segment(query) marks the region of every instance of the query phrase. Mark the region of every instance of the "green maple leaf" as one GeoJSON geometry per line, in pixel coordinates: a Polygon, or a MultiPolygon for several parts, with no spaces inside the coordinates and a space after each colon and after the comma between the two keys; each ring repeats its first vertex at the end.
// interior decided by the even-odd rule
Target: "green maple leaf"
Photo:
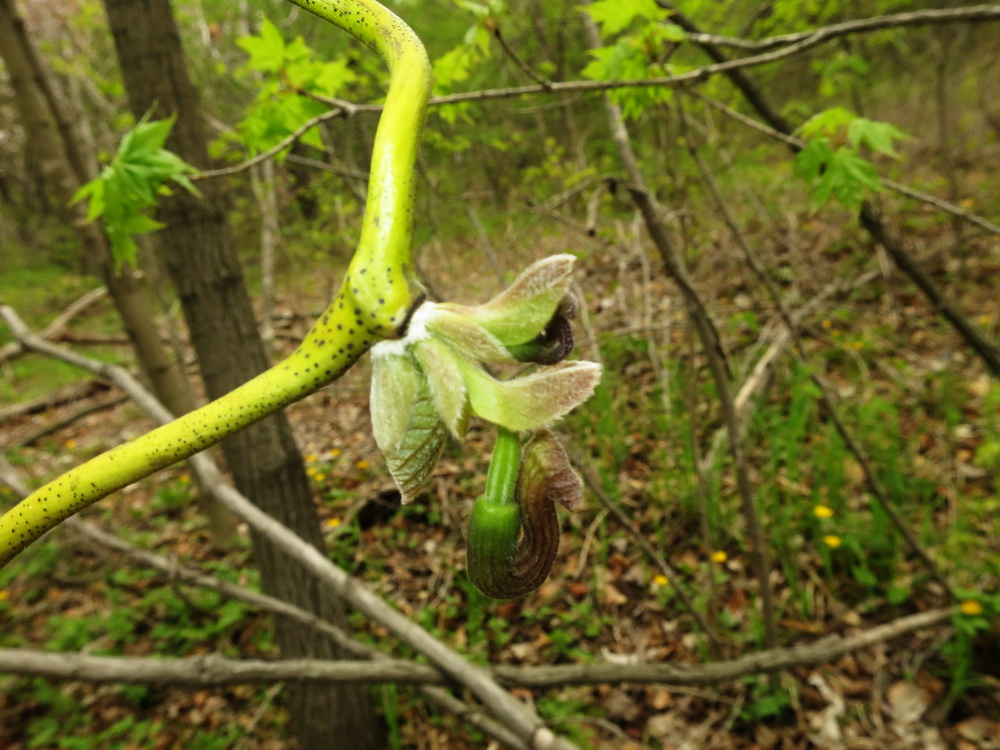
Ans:
{"type": "Polygon", "coordinates": [[[285,43],[276,27],[269,20],[264,19],[258,35],[238,38],[236,44],[250,55],[250,59],[247,64],[251,69],[266,73],[278,73],[284,65],[286,60],[286,54],[285,43]]]}
{"type": "Polygon", "coordinates": [[[859,117],[850,123],[847,130],[848,141],[856,148],[865,146],[878,153],[893,157],[898,155],[895,149],[895,141],[910,138],[905,133],[890,123],[873,121],[863,117],[859,117]]]}
{"type": "Polygon", "coordinates": [[[598,0],[589,5],[577,7],[579,10],[589,15],[593,21],[601,26],[602,35],[606,36],[620,32],[629,26],[635,18],[641,18],[651,21],[662,20],[668,15],[667,11],[659,7],[654,0],[598,0]]]}

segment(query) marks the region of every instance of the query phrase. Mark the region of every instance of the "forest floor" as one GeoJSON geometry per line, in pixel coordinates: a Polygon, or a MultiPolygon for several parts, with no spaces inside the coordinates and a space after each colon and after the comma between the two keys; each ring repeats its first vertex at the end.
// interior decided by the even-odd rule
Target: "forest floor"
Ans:
{"type": "MultiPolygon", "coordinates": [[[[430,631],[478,663],[524,664],[670,662],[693,665],[763,649],[757,594],[725,447],[705,474],[710,540],[702,536],[691,431],[704,455],[721,423],[701,357],[691,357],[681,302],[660,269],[622,241],[603,239],[582,253],[580,287],[587,311],[577,328],[579,357],[601,359],[607,374],[594,402],[560,424],[568,445],[598,476],[601,487],[676,570],[694,604],[714,622],[722,644],[714,656],[677,591],[591,492],[576,513],[563,516],[563,540],[551,577],[521,601],[493,602],[477,594],[464,575],[464,528],[472,501],[480,491],[493,436],[475,424],[464,446],[449,446],[425,498],[401,509],[370,432],[366,360],[335,385],[289,408],[332,558],[430,631]]],[[[989,445],[1000,443],[997,384],[916,291],[852,230],[813,222],[752,238],[790,298],[808,302],[830,282],[874,271],[871,281],[832,298],[803,323],[809,360],[831,386],[895,502],[972,613],[985,609],[973,628],[956,619],[826,662],[789,669],[776,680],[755,676],[716,686],[613,684],[514,692],[535,705],[551,727],[587,748],[771,748],[1000,749],[1000,620],[992,610],[1000,569],[1000,500],[989,445]]],[[[898,617],[947,605],[948,597],[871,501],[860,469],[815,404],[809,382],[785,354],[748,418],[747,454],[771,549],[781,645],[810,643],[829,635],[858,633],[898,617]]],[[[275,658],[270,619],[237,602],[171,582],[61,530],[34,546],[0,574],[0,646],[107,654],[177,656],[218,651],[231,656],[275,658]]],[[[1,677],[0,747],[282,748],[288,746],[281,692],[265,684],[198,690],[1,677]]],[[[185,468],[176,466],[84,511],[83,518],[141,545],[251,587],[256,585],[246,536],[227,554],[211,550],[185,468]]],[[[49,477],[147,429],[148,423],[130,403],[105,407],[39,438],[35,434],[82,407],[113,401],[117,392],[99,382],[56,407],[6,418],[0,426],[0,448],[34,480],[49,477]]],[[[738,381],[742,383],[777,334],[774,311],[721,239],[708,237],[691,267],[723,336],[738,381]]],[[[919,244],[928,268],[994,342],[1000,325],[1000,246],[995,237],[973,236],[961,258],[948,256],[949,225],[928,219],[919,244]]],[[[454,718],[435,714],[412,687],[372,688],[394,748],[487,748],[489,742],[454,718]]],[[[482,299],[498,288],[474,251],[434,261],[442,293],[462,301],[482,299]]],[[[278,345],[288,352],[323,305],[324,291],[304,283],[281,294],[278,345]]],[[[408,656],[377,626],[351,616],[360,637],[395,655],[408,656]]],[[[72,324],[67,341],[93,336],[107,312],[105,301],[72,324]]],[[[18,359],[3,374],[12,403],[39,371],[18,375],[18,359]]],[[[532,255],[580,247],[576,238],[548,237],[531,248],[532,255]]],[[[531,259],[523,252],[504,261],[507,273],[531,259]]]]}

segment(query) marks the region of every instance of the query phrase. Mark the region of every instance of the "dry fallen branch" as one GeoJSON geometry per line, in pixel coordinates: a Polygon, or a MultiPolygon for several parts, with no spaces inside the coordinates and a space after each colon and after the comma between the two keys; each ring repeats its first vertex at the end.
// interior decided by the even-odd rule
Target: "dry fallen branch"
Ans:
{"type": "Polygon", "coordinates": [[[102,377],[62,387],[51,393],[9,406],[0,410],[0,423],[22,416],[46,411],[50,409],[83,399],[98,391],[107,390],[107,381],[102,377]]]}
{"type": "MultiPolygon", "coordinates": [[[[98,287],[86,293],[69,305],[38,334],[42,338],[48,340],[54,339],[61,335],[73,319],[91,306],[107,296],[107,289],[103,287],[98,287]]],[[[15,340],[0,347],[0,363],[5,363],[23,354],[27,350],[22,343],[15,340]]]]}
{"type": "MultiPolygon", "coordinates": [[[[0,649],[0,673],[97,682],[132,683],[205,687],[258,682],[297,681],[343,682],[348,683],[446,684],[450,681],[433,667],[398,660],[364,661],[332,661],[305,659],[271,661],[229,659],[215,654],[173,659],[89,656],[81,654],[58,654],[28,649],[0,649]]],[[[848,637],[833,635],[805,645],[767,650],[732,660],[703,665],[673,664],[593,664],[532,667],[498,666],[491,670],[493,678],[507,687],[550,688],[574,685],[633,683],[676,685],[716,685],[754,675],[822,664],[905,634],[934,627],[949,621],[957,612],[949,607],[903,617],[848,637]]]]}

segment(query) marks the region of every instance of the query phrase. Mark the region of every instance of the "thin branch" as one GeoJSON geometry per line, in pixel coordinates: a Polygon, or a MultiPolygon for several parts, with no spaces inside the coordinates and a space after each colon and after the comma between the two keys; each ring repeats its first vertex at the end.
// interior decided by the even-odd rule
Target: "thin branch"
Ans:
{"type": "Polygon", "coordinates": [[[1000,19],[1000,7],[993,5],[982,5],[963,8],[931,9],[847,21],[811,30],[768,37],[760,40],[753,40],[699,33],[688,33],[689,40],[699,44],[728,47],[745,51],[765,51],[810,39],[820,42],[847,35],[870,33],[884,29],[949,23],[994,21],[1000,19]]]}
{"type": "MultiPolygon", "coordinates": [[[[247,170],[260,163],[275,156],[286,148],[290,146],[314,127],[324,122],[341,117],[351,117],[358,113],[369,109],[345,101],[330,99],[323,99],[324,103],[331,105],[332,109],[311,118],[290,134],[272,147],[247,160],[232,166],[209,170],[205,170],[191,176],[191,180],[199,180],[231,175],[247,170]]],[[[376,110],[380,112],[383,107],[379,105],[376,110]]]]}
{"type": "MultiPolygon", "coordinates": [[[[891,190],[906,196],[933,206],[993,234],[1000,235],[1000,226],[949,201],[884,178],[880,178],[881,183],[891,190]]],[[[713,98],[692,90],[687,93],[693,97],[724,113],[729,117],[742,123],[764,134],[781,141],[798,150],[804,148],[806,144],[803,140],[781,132],[742,113],[713,98]]]]}
{"type": "MultiPolygon", "coordinates": [[[[292,531],[254,505],[225,481],[219,469],[205,453],[192,455],[187,461],[203,488],[286,554],[300,562],[320,583],[333,591],[336,595],[371,619],[383,625],[398,638],[425,656],[444,673],[466,687],[483,702],[500,722],[516,733],[525,744],[538,750],[569,750],[576,747],[567,740],[556,736],[546,727],[533,709],[517,700],[494,681],[486,670],[473,665],[411,620],[393,608],[332,562],[319,550],[306,543],[292,531]]],[[[0,304],[0,315],[7,323],[14,335],[28,347],[112,379],[151,417],[161,423],[172,421],[174,417],[123,368],[98,362],[53,345],[30,333],[11,308],[0,304]]]]}
{"type": "MultiPolygon", "coordinates": [[[[675,75],[633,80],[547,82],[525,86],[490,89],[432,97],[427,104],[432,107],[453,104],[479,102],[531,95],[571,92],[602,92],[625,88],[658,87],[678,87],[703,81],[720,73],[731,74],[741,69],[762,65],[801,53],[831,38],[816,33],[824,30],[816,30],[779,50],[749,57],[726,60],[675,75]]],[[[312,95],[313,99],[331,105],[332,110],[314,117],[273,147],[247,161],[229,167],[201,172],[191,179],[204,179],[238,173],[282,151],[316,125],[336,117],[381,112],[383,105],[358,104],[312,95]]],[[[987,21],[1000,20],[1000,8],[993,6],[977,6],[973,8],[940,11],[940,20],[963,21],[987,21]]],[[[694,37],[711,37],[689,30],[689,37],[705,46],[709,42],[694,37]]],[[[898,25],[914,25],[912,22],[898,25]]]]}
{"type": "Polygon", "coordinates": [[[492,25],[491,29],[494,36],[504,51],[524,74],[547,90],[551,90],[551,82],[546,79],[534,71],[517,53],[509,44],[503,35],[500,26],[495,20],[491,20],[492,25]]]}
{"type": "Polygon", "coordinates": [[[935,284],[932,278],[911,256],[896,237],[889,232],[876,208],[866,200],[861,206],[860,221],[877,243],[883,247],[900,269],[904,271],[923,293],[932,306],[933,310],[940,313],[965,340],[968,345],[977,353],[994,375],[1000,377],[1000,352],[961,311],[956,303],[935,284]]]}
{"type": "MultiPolygon", "coordinates": [[[[399,660],[366,661],[338,661],[303,659],[270,661],[229,659],[215,654],[173,659],[94,656],[79,654],[61,654],[29,649],[0,649],[0,673],[40,676],[56,679],[135,684],[179,685],[197,687],[276,681],[369,683],[446,684],[448,680],[432,667],[399,660]]],[[[492,676],[506,687],[535,688],[558,688],[570,685],[635,683],[674,685],[713,685],[740,680],[748,676],[773,673],[798,667],[819,665],[906,634],[938,626],[958,615],[958,609],[942,608],[903,617],[847,637],[832,635],[805,645],[761,651],[732,660],[703,665],[664,663],[640,664],[590,664],[543,666],[500,665],[492,668],[492,676]]]]}

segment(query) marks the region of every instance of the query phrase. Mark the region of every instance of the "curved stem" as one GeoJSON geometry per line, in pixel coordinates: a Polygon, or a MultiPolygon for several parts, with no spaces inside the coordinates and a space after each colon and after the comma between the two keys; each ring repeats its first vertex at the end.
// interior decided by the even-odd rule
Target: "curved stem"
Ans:
{"type": "Polygon", "coordinates": [[[391,77],[385,105],[373,146],[367,202],[359,243],[341,291],[345,304],[353,304],[367,314],[366,322],[384,336],[394,336],[412,302],[408,284],[411,273],[411,247],[414,207],[415,160],[432,84],[430,64],[423,46],[416,34],[397,16],[372,0],[288,0],[294,4],[342,28],[377,53],[390,69],[391,77]],[[379,280],[377,287],[370,283],[379,280]]]}
{"type": "Polygon", "coordinates": [[[430,65],[420,40],[398,17],[371,0],[289,0],[356,36],[379,54],[390,68],[390,89],[375,138],[367,206],[359,244],[336,298],[308,333],[301,346],[285,360],[225,396],[158,429],[92,459],[37,490],[0,518],[0,567],[58,523],[108,494],[200,451],[335,380],[380,338],[397,336],[414,301],[409,284],[413,220],[414,164],[431,86],[430,65]]]}

